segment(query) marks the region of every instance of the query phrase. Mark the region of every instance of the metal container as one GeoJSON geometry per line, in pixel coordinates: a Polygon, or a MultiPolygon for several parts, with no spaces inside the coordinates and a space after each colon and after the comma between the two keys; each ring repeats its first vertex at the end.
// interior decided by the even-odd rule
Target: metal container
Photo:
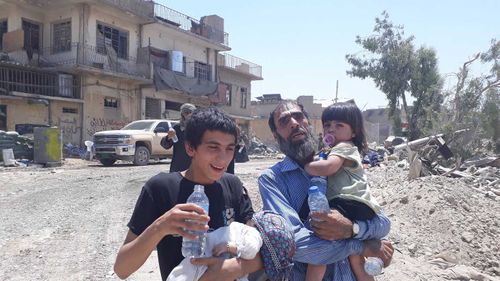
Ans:
{"type": "Polygon", "coordinates": [[[60,166],[62,163],[62,137],[60,128],[54,127],[49,128],[43,127],[35,127],[34,130],[34,162],[36,163],[43,164],[49,166],[60,166]]]}

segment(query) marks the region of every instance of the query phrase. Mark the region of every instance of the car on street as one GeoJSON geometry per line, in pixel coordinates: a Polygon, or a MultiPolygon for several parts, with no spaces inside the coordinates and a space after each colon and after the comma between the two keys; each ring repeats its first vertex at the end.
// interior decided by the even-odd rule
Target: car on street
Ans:
{"type": "Polygon", "coordinates": [[[120,130],[116,130],[102,131],[95,133],[93,137],[95,157],[105,166],[112,166],[117,160],[130,161],[135,165],[141,166],[148,164],[150,159],[165,159],[172,156],[172,149],[165,149],[160,144],[162,138],[166,136],[169,129],[179,122],[174,120],[152,119],[134,121],[128,124],[120,130]]]}

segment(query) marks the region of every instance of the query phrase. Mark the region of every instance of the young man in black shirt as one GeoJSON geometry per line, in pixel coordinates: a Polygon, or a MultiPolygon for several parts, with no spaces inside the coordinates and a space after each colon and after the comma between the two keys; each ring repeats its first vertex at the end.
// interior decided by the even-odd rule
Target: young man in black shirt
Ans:
{"type": "MultiPolygon", "coordinates": [[[[189,168],[191,162],[191,158],[187,153],[185,147],[185,126],[187,122],[190,118],[192,113],[196,108],[193,104],[188,103],[184,103],[180,108],[181,119],[179,123],[173,126],[173,130],[168,132],[167,136],[163,137],[160,143],[163,148],[168,149],[173,147],[173,154],[172,159],[170,165],[170,172],[183,171],[189,168]],[[174,137],[177,137],[177,142],[173,141],[174,137]]],[[[234,168],[235,164],[234,157],[226,169],[228,173],[234,174],[234,168]]]]}
{"type": "MultiPolygon", "coordinates": [[[[146,260],[153,250],[157,248],[162,280],[165,280],[173,268],[183,260],[181,252],[182,237],[192,239],[196,238],[184,230],[203,231],[229,225],[233,221],[247,223],[254,213],[247,192],[238,178],[225,172],[233,157],[238,135],[236,124],[228,115],[216,108],[196,109],[186,125],[186,152],[192,159],[191,164],[186,171],[159,174],[150,179],[144,186],[138,199],[131,219],[128,224],[129,230],[117,256],[114,269],[119,278],[125,279],[137,270],[146,260]],[[193,191],[195,183],[204,185],[206,194],[209,199],[209,215],[205,214],[203,209],[193,204],[185,204],[188,197],[193,191]],[[186,223],[186,219],[201,221],[204,225],[186,223]]],[[[201,280],[232,280],[259,269],[263,265],[258,257],[253,260],[232,259],[207,261],[208,269],[201,280]]]]}

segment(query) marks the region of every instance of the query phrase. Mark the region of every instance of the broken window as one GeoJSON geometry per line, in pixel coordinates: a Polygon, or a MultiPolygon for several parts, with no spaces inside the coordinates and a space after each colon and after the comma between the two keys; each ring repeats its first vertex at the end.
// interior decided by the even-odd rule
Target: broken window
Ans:
{"type": "Polygon", "coordinates": [[[6,33],[7,33],[8,29],[7,20],[4,20],[0,21],[0,50],[4,49],[3,48],[3,40],[2,42],[3,34],[6,33]]]}
{"type": "Polygon", "coordinates": [[[104,107],[107,108],[118,108],[118,100],[115,98],[106,97],[105,99],[104,97],[104,107]]]}
{"type": "Polygon", "coordinates": [[[0,105],[0,130],[7,131],[7,105],[0,105]]]}
{"type": "Polygon", "coordinates": [[[145,104],[145,115],[146,119],[160,119],[161,117],[161,100],[159,99],[150,98],[146,97],[145,104]]]}
{"type": "Polygon", "coordinates": [[[106,45],[113,48],[119,58],[128,59],[128,32],[119,30],[109,26],[99,23],[97,25],[96,38],[96,42],[97,52],[105,55],[107,54],[106,45]]]}
{"type": "Polygon", "coordinates": [[[183,56],[183,73],[186,74],[186,63],[187,61],[185,56],[183,56]]]}
{"type": "Polygon", "coordinates": [[[194,77],[195,77],[201,80],[206,80],[210,81],[211,74],[210,71],[210,65],[196,61],[195,60],[194,77]]]}
{"type": "Polygon", "coordinates": [[[247,88],[241,87],[240,91],[241,93],[241,97],[240,108],[246,109],[247,107],[247,101],[248,95],[247,88]]]}
{"type": "Polygon", "coordinates": [[[168,110],[180,111],[180,106],[181,108],[182,103],[175,102],[167,100],[165,100],[165,109],[168,110]]]}
{"type": "Polygon", "coordinates": [[[77,108],[71,108],[63,107],[62,110],[63,113],[77,114],[78,112],[77,108]]]}
{"type": "Polygon", "coordinates": [[[23,20],[22,23],[22,28],[24,32],[24,49],[30,51],[36,50],[39,51],[40,49],[41,29],[39,24],[25,20],[23,20]]]}
{"type": "Polygon", "coordinates": [[[67,21],[56,23],[53,24],[53,53],[57,53],[61,52],[70,51],[71,49],[71,22],[72,21],[68,20],[67,21]]]}
{"type": "Polygon", "coordinates": [[[232,85],[230,84],[224,83],[222,83],[226,85],[226,104],[227,106],[231,106],[232,102],[232,85]]]}

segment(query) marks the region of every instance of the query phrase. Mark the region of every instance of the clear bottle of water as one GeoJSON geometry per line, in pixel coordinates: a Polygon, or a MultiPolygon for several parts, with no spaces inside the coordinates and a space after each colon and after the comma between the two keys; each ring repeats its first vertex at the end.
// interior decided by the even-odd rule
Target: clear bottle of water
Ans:
{"type": "MultiPolygon", "coordinates": [[[[178,141],[178,137],[176,134],[171,138],[174,143],[177,143],[178,141]]],[[[171,128],[170,127],[169,131],[173,131],[175,134],[175,129],[171,128]]]]}
{"type": "Polygon", "coordinates": [[[327,188],[327,177],[321,176],[313,176],[310,180],[310,187],[317,186],[319,191],[328,189],[327,188]]]}
{"type": "MultiPolygon", "coordinates": [[[[205,246],[206,238],[206,232],[200,231],[188,231],[192,234],[198,236],[198,239],[192,240],[183,237],[182,246],[182,255],[185,257],[200,257],[204,255],[205,246]]],[[[205,213],[208,215],[209,206],[209,202],[208,198],[204,192],[204,185],[195,185],[193,193],[189,196],[186,203],[193,203],[199,206],[204,209],[205,213]]],[[[191,221],[191,223],[199,223],[195,221],[191,221]]]]}
{"type": "Polygon", "coordinates": [[[308,202],[309,208],[311,213],[317,212],[326,213],[330,211],[330,209],[326,196],[322,193],[318,187],[319,186],[311,186],[309,189],[308,198],[308,202]]]}
{"type": "Polygon", "coordinates": [[[383,260],[377,257],[368,257],[365,262],[364,267],[365,272],[369,275],[372,276],[376,276],[381,274],[384,265],[383,260]]]}

